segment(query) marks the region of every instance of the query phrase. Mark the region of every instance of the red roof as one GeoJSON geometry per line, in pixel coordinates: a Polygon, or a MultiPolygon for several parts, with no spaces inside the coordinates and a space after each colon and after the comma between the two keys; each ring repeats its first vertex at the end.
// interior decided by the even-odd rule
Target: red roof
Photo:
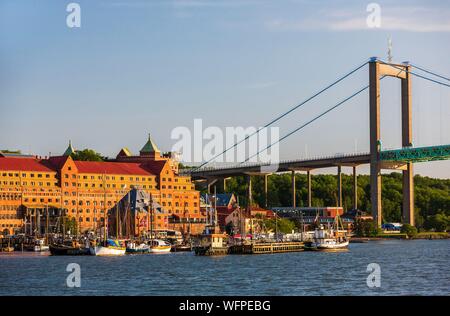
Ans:
{"type": "Polygon", "coordinates": [[[144,169],[143,165],[139,163],[134,163],[112,162],[104,162],[82,161],[74,161],[79,173],[88,173],[107,174],[130,175],[155,175],[148,170],[144,169]]]}
{"type": "Polygon", "coordinates": [[[42,160],[35,158],[20,158],[4,157],[0,157],[0,170],[7,171],[28,171],[54,172],[56,171],[44,165],[42,160]]]}
{"type": "Polygon", "coordinates": [[[142,165],[143,167],[144,168],[153,174],[158,175],[160,175],[162,170],[166,164],[167,163],[169,163],[165,160],[158,160],[154,161],[148,162],[142,165]]]}

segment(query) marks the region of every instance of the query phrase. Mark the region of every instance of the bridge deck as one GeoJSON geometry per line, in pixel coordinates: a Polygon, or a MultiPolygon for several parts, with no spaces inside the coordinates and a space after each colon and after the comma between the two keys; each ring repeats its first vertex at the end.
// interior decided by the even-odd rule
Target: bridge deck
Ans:
{"type": "MultiPolygon", "coordinates": [[[[247,164],[239,164],[231,166],[219,167],[207,167],[199,169],[185,169],[180,171],[181,174],[190,175],[194,180],[211,178],[216,177],[226,177],[249,174],[267,174],[277,172],[285,172],[295,170],[301,171],[324,168],[339,166],[356,166],[362,164],[366,164],[370,162],[370,153],[359,153],[357,154],[349,154],[315,158],[283,161],[276,165],[272,165],[261,163],[247,164]]],[[[438,146],[407,148],[392,150],[385,150],[380,153],[380,160],[386,162],[414,162],[438,160],[450,159],[450,145],[441,145],[438,146]]]]}

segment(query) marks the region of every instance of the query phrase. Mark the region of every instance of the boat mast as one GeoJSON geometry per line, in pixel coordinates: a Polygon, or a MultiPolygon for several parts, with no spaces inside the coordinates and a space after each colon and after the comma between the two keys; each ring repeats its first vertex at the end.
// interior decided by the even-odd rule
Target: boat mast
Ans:
{"type": "Polygon", "coordinates": [[[152,242],[151,244],[153,244],[153,203],[152,194],[150,194],[150,238],[152,242]]]}
{"type": "Polygon", "coordinates": [[[46,204],[46,229],[45,234],[46,236],[45,241],[46,239],[46,245],[48,245],[48,233],[49,223],[49,219],[48,204],[46,204]]]}
{"type": "Polygon", "coordinates": [[[116,238],[119,239],[119,216],[118,203],[116,203],[116,238]]]}
{"type": "Polygon", "coordinates": [[[104,242],[106,246],[107,238],[107,218],[106,201],[106,192],[105,177],[105,173],[103,174],[103,178],[104,186],[103,184],[104,190],[104,201],[103,205],[104,213],[104,242]]]}

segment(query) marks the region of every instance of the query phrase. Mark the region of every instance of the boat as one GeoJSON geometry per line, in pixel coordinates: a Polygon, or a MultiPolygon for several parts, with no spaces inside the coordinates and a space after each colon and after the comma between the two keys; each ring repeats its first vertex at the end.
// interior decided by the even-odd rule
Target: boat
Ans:
{"type": "Polygon", "coordinates": [[[150,246],[150,253],[166,253],[170,252],[172,247],[171,246],[169,243],[163,240],[159,239],[153,239],[149,242],[150,246]]]}
{"type": "Polygon", "coordinates": [[[89,255],[90,251],[89,246],[82,247],[77,241],[66,241],[65,243],[59,244],[50,244],[49,248],[51,255],[56,256],[67,255],[72,256],[85,255],[89,255]]]}
{"type": "Polygon", "coordinates": [[[33,251],[38,252],[50,251],[49,250],[49,246],[45,244],[45,240],[43,239],[36,239],[35,242],[34,246],[33,251]]]}
{"type": "Polygon", "coordinates": [[[339,228],[340,219],[337,215],[331,229],[325,229],[324,225],[320,224],[318,228],[315,229],[313,236],[312,241],[305,242],[305,250],[340,250],[347,249],[349,244],[349,238],[347,235],[347,231],[339,228]]]}
{"type": "Polygon", "coordinates": [[[126,251],[126,247],[124,247],[116,240],[111,239],[107,239],[105,243],[102,245],[95,245],[95,244],[90,246],[90,254],[96,256],[116,256],[125,255],[126,251]]]}
{"type": "Polygon", "coordinates": [[[4,247],[3,246],[0,250],[0,252],[12,252],[14,251],[14,247],[8,246],[4,247]]]}
{"type": "Polygon", "coordinates": [[[228,247],[225,241],[228,235],[217,232],[218,233],[207,233],[200,235],[196,245],[193,248],[195,255],[202,256],[228,255],[228,247]]]}
{"type": "Polygon", "coordinates": [[[178,244],[176,245],[172,245],[171,250],[173,252],[188,252],[192,251],[192,248],[190,244],[178,244]]]}
{"type": "Polygon", "coordinates": [[[127,245],[126,249],[126,253],[129,254],[138,254],[149,253],[150,249],[150,246],[144,243],[138,244],[134,242],[129,242],[127,245]]]}

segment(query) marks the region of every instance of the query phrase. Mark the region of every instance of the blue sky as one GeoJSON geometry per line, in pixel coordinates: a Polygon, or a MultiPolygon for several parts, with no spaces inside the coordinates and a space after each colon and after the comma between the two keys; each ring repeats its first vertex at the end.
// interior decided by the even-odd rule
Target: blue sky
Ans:
{"type": "MultiPolygon", "coordinates": [[[[135,153],[142,147],[149,132],[162,150],[169,150],[175,142],[169,138],[172,129],[178,126],[193,127],[194,118],[202,118],[204,126],[261,126],[273,117],[300,102],[371,56],[386,58],[388,36],[392,37],[394,62],[410,61],[445,74],[450,75],[450,3],[446,1],[378,1],[381,7],[381,29],[369,29],[366,24],[366,5],[372,1],[271,1],[259,0],[223,1],[190,0],[145,1],[141,0],[77,1],[81,7],[81,28],[67,28],[66,23],[66,6],[70,1],[0,0],[0,148],[16,149],[42,155],[62,153],[70,138],[76,148],[93,148],[105,155],[113,156],[125,145],[135,153]]],[[[280,147],[282,159],[368,150],[368,93],[363,93],[337,111],[330,114],[284,142],[280,147]]],[[[450,143],[450,89],[413,78],[413,133],[415,146],[450,143]]],[[[294,113],[278,124],[281,135],[298,126],[366,84],[369,72],[364,68],[346,82],[294,113]]],[[[382,84],[382,141],[384,147],[395,148],[401,146],[400,121],[400,82],[388,78],[382,84]]],[[[450,161],[416,164],[416,173],[450,179],[450,161]]]]}

